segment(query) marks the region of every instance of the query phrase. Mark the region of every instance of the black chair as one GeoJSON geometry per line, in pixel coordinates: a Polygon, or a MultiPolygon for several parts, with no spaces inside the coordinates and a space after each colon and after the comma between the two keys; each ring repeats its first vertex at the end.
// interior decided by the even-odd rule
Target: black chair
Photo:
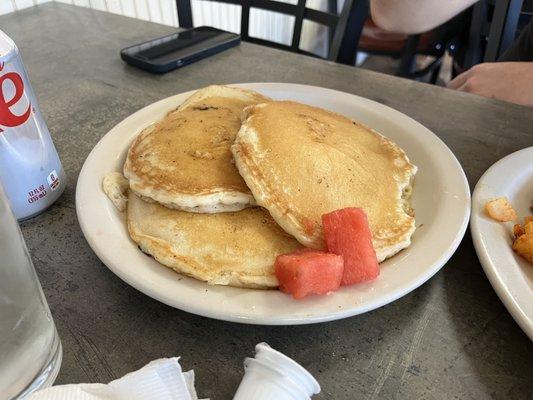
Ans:
{"type": "Polygon", "coordinates": [[[464,59],[461,66],[463,70],[471,68],[472,66],[482,62],[491,62],[495,61],[504,53],[514,40],[520,15],[522,8],[523,0],[484,0],[475,4],[473,8],[467,48],[464,59]]]}
{"type": "MultiPolygon", "coordinates": [[[[368,12],[368,0],[346,0],[340,13],[336,14],[337,0],[328,0],[328,11],[320,11],[306,7],[306,0],[298,0],[296,5],[270,0],[201,0],[237,5],[241,5],[241,25],[240,34],[243,41],[317,57],[317,55],[304,50],[300,49],[300,43],[303,21],[308,20],[324,25],[330,29],[328,53],[326,59],[333,61],[354,65],[357,47],[363,24],[368,12]],[[249,22],[250,8],[255,8],[290,15],[295,19],[291,45],[283,44],[249,36],[249,22]]],[[[186,28],[193,27],[191,0],[176,0],[178,14],[179,26],[186,28]]]]}
{"type": "Polygon", "coordinates": [[[368,18],[364,25],[359,43],[358,50],[371,55],[386,56],[399,60],[395,75],[412,79],[417,79],[425,77],[429,75],[429,83],[435,83],[437,79],[446,49],[447,40],[450,36],[441,32],[444,26],[423,34],[412,35],[408,35],[385,31],[374,24],[371,18],[368,18]],[[419,55],[430,56],[435,59],[428,65],[421,69],[416,69],[416,57],[419,55]]]}
{"type": "Polygon", "coordinates": [[[469,9],[432,31],[419,35],[411,35],[405,38],[399,50],[397,44],[393,40],[387,49],[387,44],[378,46],[366,37],[366,29],[369,21],[364,25],[359,44],[359,50],[370,54],[385,55],[401,59],[395,75],[415,79],[429,75],[429,83],[436,83],[444,54],[447,50],[454,58],[453,76],[479,63],[494,61],[507,49],[514,40],[523,0],[481,0],[469,9]],[[415,69],[416,55],[426,55],[434,57],[434,61],[424,68],[419,70],[415,69]]]}

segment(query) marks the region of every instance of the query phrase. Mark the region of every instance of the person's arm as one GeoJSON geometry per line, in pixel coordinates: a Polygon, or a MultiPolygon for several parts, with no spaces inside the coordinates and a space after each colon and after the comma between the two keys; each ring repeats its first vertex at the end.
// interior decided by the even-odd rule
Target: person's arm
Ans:
{"type": "Polygon", "coordinates": [[[370,5],[372,19],[378,26],[388,31],[410,34],[416,34],[428,31],[440,25],[449,20],[479,0],[371,0],[370,5]]]}
{"type": "Polygon", "coordinates": [[[528,106],[533,107],[533,62],[499,62],[495,63],[484,63],[476,65],[465,72],[459,75],[448,84],[448,88],[471,93],[479,95],[484,97],[497,99],[528,106]]]}

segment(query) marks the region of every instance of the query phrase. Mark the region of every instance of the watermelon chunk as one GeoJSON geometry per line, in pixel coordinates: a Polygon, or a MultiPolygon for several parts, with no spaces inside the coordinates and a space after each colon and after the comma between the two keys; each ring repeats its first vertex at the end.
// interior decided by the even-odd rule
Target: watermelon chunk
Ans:
{"type": "Polygon", "coordinates": [[[346,208],[322,215],[322,220],[324,236],[328,251],[335,254],[342,255],[344,259],[344,271],[342,281],[342,285],[349,285],[369,281],[375,279],[379,274],[380,270],[375,251],[372,244],[372,235],[370,230],[365,212],[359,208],[346,208]]]}
{"type": "Polygon", "coordinates": [[[343,274],[344,263],[342,256],[327,253],[310,249],[299,249],[291,253],[280,255],[276,258],[275,265],[275,270],[279,283],[279,289],[284,292],[291,294],[296,299],[300,299],[310,294],[327,294],[339,288],[343,274]]]}

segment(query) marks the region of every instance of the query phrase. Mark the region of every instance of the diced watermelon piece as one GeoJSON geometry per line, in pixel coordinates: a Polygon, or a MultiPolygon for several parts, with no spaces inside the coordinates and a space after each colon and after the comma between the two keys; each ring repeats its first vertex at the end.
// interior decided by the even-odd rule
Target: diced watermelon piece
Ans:
{"type": "Polygon", "coordinates": [[[286,293],[290,293],[296,299],[300,299],[310,294],[327,294],[339,288],[343,274],[344,263],[342,256],[332,254],[310,249],[299,249],[291,253],[280,255],[276,258],[275,265],[275,270],[279,283],[279,289],[286,293]]]}
{"type": "Polygon", "coordinates": [[[328,251],[335,254],[342,255],[344,259],[344,272],[342,280],[342,285],[349,285],[368,281],[376,278],[379,274],[380,270],[375,251],[372,244],[372,235],[370,230],[365,212],[359,208],[346,208],[322,215],[322,220],[324,236],[328,251]]]}

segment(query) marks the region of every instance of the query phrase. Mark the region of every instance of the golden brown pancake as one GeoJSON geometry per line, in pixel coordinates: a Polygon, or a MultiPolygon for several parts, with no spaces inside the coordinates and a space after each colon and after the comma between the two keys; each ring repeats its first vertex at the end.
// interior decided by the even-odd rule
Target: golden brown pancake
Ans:
{"type": "Polygon", "coordinates": [[[267,211],[259,207],[247,208],[241,211],[210,214],[191,213],[168,208],[155,203],[147,203],[130,191],[127,210],[127,222],[130,235],[145,253],[152,255],[157,261],[178,272],[212,284],[254,288],[273,288],[278,286],[273,264],[277,255],[293,251],[301,246],[296,240],[285,233],[273,220],[267,211]]]}
{"type": "Polygon", "coordinates": [[[407,200],[411,190],[411,179],[417,171],[401,148],[386,138],[364,125],[338,114],[314,107],[289,101],[279,101],[249,107],[245,110],[244,121],[232,149],[237,166],[258,204],[266,208],[282,228],[307,247],[324,248],[321,220],[323,214],[347,207],[360,207],[366,212],[373,236],[373,242],[379,261],[391,256],[410,244],[410,238],[415,229],[415,221],[407,200]]]}
{"type": "Polygon", "coordinates": [[[233,163],[230,147],[240,126],[240,119],[243,108],[269,99],[255,92],[223,86],[211,86],[198,91],[175,110],[170,112],[160,121],[144,129],[130,147],[124,167],[124,174],[129,180],[130,188],[136,193],[146,199],[158,202],[168,207],[194,212],[205,212],[236,211],[254,204],[254,199],[233,163]]]}

